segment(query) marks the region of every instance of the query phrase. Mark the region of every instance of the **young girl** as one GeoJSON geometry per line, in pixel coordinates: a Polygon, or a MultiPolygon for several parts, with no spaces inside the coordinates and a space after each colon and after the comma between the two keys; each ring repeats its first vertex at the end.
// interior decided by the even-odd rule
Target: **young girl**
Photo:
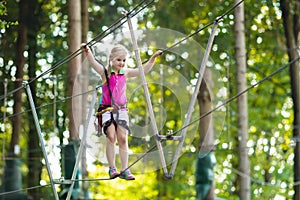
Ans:
{"type": "MultiPolygon", "coordinates": [[[[121,45],[116,45],[111,51],[109,57],[109,64],[106,69],[107,71],[107,76],[106,76],[105,68],[100,63],[96,61],[90,49],[87,45],[83,44],[82,47],[85,48],[85,53],[89,62],[90,62],[95,71],[101,76],[103,82],[101,105],[108,106],[115,108],[102,114],[102,121],[104,133],[107,139],[106,154],[109,166],[109,177],[114,178],[119,177],[128,180],[134,180],[135,178],[127,168],[128,166],[128,146],[127,133],[129,121],[128,114],[128,110],[126,106],[127,101],[126,94],[126,78],[139,76],[139,69],[132,69],[126,68],[127,51],[125,47],[121,45]],[[118,140],[119,152],[122,168],[121,172],[119,173],[115,165],[115,149],[116,141],[118,140]]],[[[161,55],[162,51],[158,50],[152,56],[144,66],[144,72],[146,73],[150,71],[153,66],[157,56],[161,55]]]]}

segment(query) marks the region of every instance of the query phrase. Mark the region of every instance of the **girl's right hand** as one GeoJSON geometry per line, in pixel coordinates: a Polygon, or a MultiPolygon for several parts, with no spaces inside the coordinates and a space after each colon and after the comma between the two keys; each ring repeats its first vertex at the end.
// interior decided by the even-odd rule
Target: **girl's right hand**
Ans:
{"type": "Polygon", "coordinates": [[[84,49],[85,53],[88,53],[90,50],[89,46],[85,43],[82,43],[80,46],[81,49],[84,49]]]}

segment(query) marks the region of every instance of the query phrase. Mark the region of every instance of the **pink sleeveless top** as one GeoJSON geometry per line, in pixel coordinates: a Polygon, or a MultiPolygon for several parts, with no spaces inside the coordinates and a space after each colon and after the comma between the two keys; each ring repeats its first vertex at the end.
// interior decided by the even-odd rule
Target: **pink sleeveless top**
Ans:
{"type": "MultiPolygon", "coordinates": [[[[126,92],[126,78],[124,74],[118,74],[112,73],[109,79],[110,90],[111,90],[113,98],[116,104],[120,105],[124,105],[127,103],[126,92]]],[[[102,88],[102,96],[100,104],[107,105],[111,105],[112,103],[109,92],[107,83],[105,83],[102,88]]]]}

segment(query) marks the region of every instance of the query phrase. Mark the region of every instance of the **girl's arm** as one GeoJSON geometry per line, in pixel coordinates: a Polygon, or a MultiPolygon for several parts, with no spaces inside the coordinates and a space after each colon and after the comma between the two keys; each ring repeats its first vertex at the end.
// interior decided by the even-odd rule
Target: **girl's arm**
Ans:
{"type": "Polygon", "coordinates": [[[92,66],[95,71],[101,76],[102,80],[105,80],[104,66],[102,65],[98,62],[96,60],[89,46],[88,48],[88,45],[84,44],[83,44],[82,43],[81,48],[83,48],[86,56],[88,60],[92,66]]]}
{"type": "MultiPolygon", "coordinates": [[[[158,51],[154,53],[144,66],[144,72],[145,74],[149,72],[152,68],[157,57],[161,55],[162,55],[163,51],[159,50],[158,51]]],[[[129,77],[135,77],[139,75],[139,69],[137,68],[133,69],[127,69],[126,72],[126,76],[129,77]]]]}

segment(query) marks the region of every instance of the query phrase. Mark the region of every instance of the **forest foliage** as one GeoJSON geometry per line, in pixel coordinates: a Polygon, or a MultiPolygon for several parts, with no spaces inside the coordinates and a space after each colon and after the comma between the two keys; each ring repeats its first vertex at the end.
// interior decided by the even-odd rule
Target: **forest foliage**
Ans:
{"type": "MultiPolygon", "coordinates": [[[[279,197],[290,199],[293,195],[293,153],[292,126],[293,120],[291,92],[288,68],[285,69],[248,91],[249,138],[248,145],[251,174],[251,199],[272,199],[279,197]]],[[[211,30],[209,26],[172,51],[164,53],[147,77],[157,122],[163,133],[181,128],[197,75],[197,71],[211,30]],[[161,68],[164,72],[162,79],[161,68]]],[[[79,184],[88,186],[91,197],[98,199],[171,199],[195,199],[195,165],[199,136],[197,124],[193,124],[188,131],[188,136],[173,179],[165,180],[161,171],[157,151],[149,155],[132,167],[137,179],[134,183],[121,180],[85,182],[79,184]]],[[[155,1],[135,17],[138,30],[142,30],[147,37],[139,41],[142,59],[146,61],[157,48],[165,48],[213,21],[232,7],[234,1],[221,0],[217,1],[178,1],[155,1]]],[[[247,61],[247,79],[249,87],[288,63],[279,0],[253,1],[245,1],[245,18],[247,61]]],[[[55,179],[62,177],[59,146],[68,144],[68,124],[66,104],[67,65],[63,63],[60,67],[37,80],[36,103],[39,119],[55,179]]],[[[214,178],[216,196],[226,199],[237,199],[238,182],[237,121],[236,99],[216,111],[213,117],[214,124],[216,165],[214,178]]],[[[36,77],[66,58],[68,49],[67,38],[67,1],[38,1],[40,7],[34,12],[38,18],[37,30],[33,33],[37,37],[36,66],[36,77]]],[[[208,66],[213,72],[213,106],[218,106],[236,94],[236,86],[234,50],[234,15],[231,11],[219,23],[208,66]]],[[[0,84],[1,97],[5,90],[13,91],[16,73],[15,56],[15,45],[18,26],[17,1],[9,1],[1,6],[0,61],[0,84]]],[[[146,108],[146,104],[139,80],[129,81],[128,89],[130,116],[137,137],[131,137],[129,146],[134,155],[130,157],[130,164],[155,143],[150,134],[151,130],[141,128],[149,123],[146,108]]],[[[121,8],[131,10],[139,1],[90,0],[88,41],[95,37],[121,17],[121,8]]],[[[25,89],[21,97],[24,103],[22,110],[22,130],[20,142],[21,152],[19,156],[22,161],[21,167],[23,188],[28,188],[28,151],[40,151],[40,149],[33,149],[27,144],[31,112],[28,108],[28,101],[25,89]]],[[[1,112],[7,116],[0,116],[0,135],[2,148],[0,166],[0,174],[3,175],[6,156],[12,131],[13,103],[12,95],[8,95],[4,106],[4,98],[0,100],[1,112]]],[[[100,148],[86,152],[92,161],[88,167],[88,178],[107,177],[107,166],[103,160],[104,148],[104,138],[90,137],[90,144],[100,148]]],[[[131,50],[130,40],[117,38],[128,32],[128,27],[124,26],[114,32],[115,36],[106,40],[121,41],[131,50]]],[[[166,143],[167,160],[170,164],[176,143],[166,143]]],[[[90,91],[99,83],[99,77],[90,69],[90,91]]],[[[50,187],[40,188],[41,195],[44,199],[51,194],[50,187]],[[47,195],[43,196],[42,191],[48,191],[47,195]]],[[[43,167],[40,184],[50,182],[46,171],[43,167]]],[[[24,68],[25,72],[24,80],[30,80],[35,77],[28,76],[28,62],[24,68]]],[[[200,119],[197,105],[191,121],[200,119]]],[[[128,67],[136,67],[133,51],[128,67]]],[[[95,45],[95,52],[107,53],[96,47],[101,44],[95,45]]],[[[28,61],[28,53],[26,48],[24,55],[28,61]]],[[[99,59],[105,60],[105,56],[99,59]]]]}

